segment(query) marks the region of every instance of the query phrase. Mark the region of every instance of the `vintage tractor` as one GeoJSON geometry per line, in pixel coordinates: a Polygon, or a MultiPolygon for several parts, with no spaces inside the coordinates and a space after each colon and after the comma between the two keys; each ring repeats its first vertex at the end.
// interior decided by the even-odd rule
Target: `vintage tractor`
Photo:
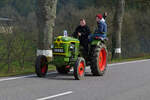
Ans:
{"type": "Polygon", "coordinates": [[[105,41],[100,38],[94,38],[92,42],[90,44],[90,52],[88,56],[88,64],[86,63],[85,59],[82,54],[83,51],[80,51],[80,44],[79,40],[71,37],[59,36],[54,40],[53,51],[53,58],[52,62],[48,62],[48,58],[46,56],[42,55],[41,55],[37,57],[35,67],[37,76],[39,77],[43,77],[46,75],[48,68],[48,64],[51,63],[55,65],[56,67],[57,72],[61,74],[67,74],[70,70],[71,68],[75,69],[73,71],[75,79],[78,80],[84,79],[85,71],[86,66],[89,65],[90,65],[91,71],[95,76],[102,76],[104,73],[106,69],[107,63],[107,52],[106,47],[104,42],[105,41]]]}

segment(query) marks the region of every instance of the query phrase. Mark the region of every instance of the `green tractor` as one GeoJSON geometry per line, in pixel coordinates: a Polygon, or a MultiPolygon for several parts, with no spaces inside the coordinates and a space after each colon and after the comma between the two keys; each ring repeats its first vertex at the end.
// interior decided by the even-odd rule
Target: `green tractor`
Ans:
{"type": "Polygon", "coordinates": [[[74,75],[75,79],[78,80],[84,79],[85,72],[86,66],[90,66],[92,74],[95,76],[102,76],[104,73],[106,69],[107,63],[107,50],[105,45],[104,40],[103,40],[99,38],[94,38],[90,44],[90,52],[88,56],[88,61],[85,61],[85,59],[82,54],[83,54],[83,51],[81,51],[80,43],[78,39],[73,38],[71,37],[59,36],[54,40],[53,51],[53,58],[52,62],[49,62],[48,60],[49,58],[43,55],[41,55],[37,57],[35,67],[37,76],[39,77],[43,77],[46,75],[48,68],[48,64],[51,63],[55,65],[56,67],[57,72],[61,74],[67,74],[73,67],[74,75]]]}

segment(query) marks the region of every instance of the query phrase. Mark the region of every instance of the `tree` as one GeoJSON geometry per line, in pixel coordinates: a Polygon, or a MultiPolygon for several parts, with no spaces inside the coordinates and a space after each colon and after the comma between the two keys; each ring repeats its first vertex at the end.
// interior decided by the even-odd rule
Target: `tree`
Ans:
{"type": "Polygon", "coordinates": [[[112,39],[112,43],[113,47],[112,45],[113,49],[112,47],[113,51],[112,54],[112,58],[117,58],[121,57],[121,37],[122,27],[124,12],[125,4],[125,0],[118,0],[116,4],[116,11],[114,17],[114,24],[113,22],[114,26],[113,24],[114,30],[114,32],[112,36],[113,36],[112,39]]]}
{"type": "MultiPolygon", "coordinates": [[[[39,31],[38,42],[38,49],[40,50],[50,50],[50,44],[52,44],[53,36],[53,31],[55,23],[56,14],[57,0],[39,0],[37,1],[38,7],[36,12],[37,14],[37,23],[39,31]]],[[[42,52],[44,51],[40,51],[42,52]]]]}

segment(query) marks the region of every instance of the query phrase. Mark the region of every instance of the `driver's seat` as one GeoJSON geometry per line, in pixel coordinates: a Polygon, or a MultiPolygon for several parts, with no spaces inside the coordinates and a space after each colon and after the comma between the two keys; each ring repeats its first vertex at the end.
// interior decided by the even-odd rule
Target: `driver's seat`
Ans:
{"type": "Polygon", "coordinates": [[[95,36],[94,39],[104,41],[108,41],[108,39],[105,35],[105,37],[99,36],[95,36]]]}

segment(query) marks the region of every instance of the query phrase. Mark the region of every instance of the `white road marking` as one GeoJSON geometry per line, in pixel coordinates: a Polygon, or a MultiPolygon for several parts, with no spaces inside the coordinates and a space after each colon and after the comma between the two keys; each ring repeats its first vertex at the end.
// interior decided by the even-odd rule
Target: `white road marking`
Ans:
{"type": "Polygon", "coordinates": [[[0,82],[5,81],[18,79],[31,77],[36,76],[34,75],[26,75],[28,76],[24,76],[16,77],[8,78],[0,79],[0,82]]]}
{"type": "Polygon", "coordinates": [[[150,61],[150,59],[145,59],[147,60],[142,60],[132,61],[124,62],[120,63],[108,64],[108,66],[121,65],[126,64],[139,63],[143,62],[150,61]]]}
{"type": "MultiPolygon", "coordinates": [[[[36,75],[34,73],[33,75],[29,75],[16,77],[13,77],[0,79],[0,82],[4,81],[8,81],[13,80],[25,78],[35,77],[36,75]]],[[[47,75],[56,74],[58,72],[49,72],[51,73],[47,73],[47,75]]]]}
{"type": "Polygon", "coordinates": [[[46,100],[51,99],[62,96],[74,93],[71,91],[67,91],[69,92],[66,92],[54,95],[42,98],[36,99],[37,100],[46,100]]]}
{"type": "MultiPolygon", "coordinates": [[[[5,78],[0,79],[0,82],[13,80],[25,78],[33,77],[37,76],[34,74],[33,75],[29,75],[17,77],[13,77],[5,78]]],[[[134,61],[124,62],[120,63],[108,64],[108,66],[120,65],[127,64],[138,63],[148,61],[150,61],[150,59],[145,59],[147,60],[140,60],[134,61]]],[[[47,74],[49,75],[58,73],[56,72],[51,72],[49,73],[47,74]]],[[[90,69],[90,67],[85,68],[88,69],[90,69]]],[[[70,70],[73,71],[73,70],[74,69],[70,70]]]]}

